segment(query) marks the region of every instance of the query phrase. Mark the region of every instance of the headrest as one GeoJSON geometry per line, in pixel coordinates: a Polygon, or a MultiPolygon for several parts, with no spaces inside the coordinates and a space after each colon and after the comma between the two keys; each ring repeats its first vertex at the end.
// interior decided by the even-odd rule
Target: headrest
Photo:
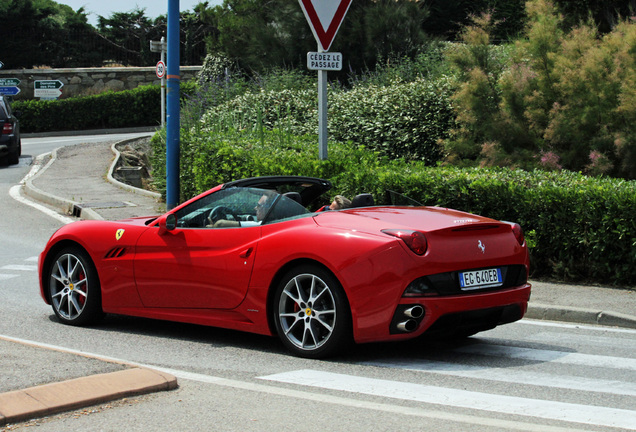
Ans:
{"type": "Polygon", "coordinates": [[[364,193],[355,196],[352,201],[351,207],[363,207],[372,206],[374,205],[374,201],[373,196],[369,193],[364,193]]]}

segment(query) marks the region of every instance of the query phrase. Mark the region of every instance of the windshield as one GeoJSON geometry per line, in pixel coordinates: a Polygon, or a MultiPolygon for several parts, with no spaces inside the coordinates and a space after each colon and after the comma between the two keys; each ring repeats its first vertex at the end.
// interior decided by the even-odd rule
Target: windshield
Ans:
{"type": "Polygon", "coordinates": [[[178,221],[177,225],[181,227],[194,228],[245,227],[273,223],[288,219],[300,217],[311,214],[307,209],[298,202],[298,194],[292,193],[280,194],[272,190],[257,188],[236,188],[222,189],[203,197],[181,209],[175,213],[178,221]]]}

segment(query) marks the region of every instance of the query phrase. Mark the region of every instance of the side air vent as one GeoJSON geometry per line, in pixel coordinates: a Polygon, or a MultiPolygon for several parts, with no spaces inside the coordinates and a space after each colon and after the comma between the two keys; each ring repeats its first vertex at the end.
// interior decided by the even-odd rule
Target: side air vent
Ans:
{"type": "Polygon", "coordinates": [[[118,247],[111,249],[105,256],[106,259],[119,258],[120,258],[126,254],[127,250],[125,247],[118,247]]]}

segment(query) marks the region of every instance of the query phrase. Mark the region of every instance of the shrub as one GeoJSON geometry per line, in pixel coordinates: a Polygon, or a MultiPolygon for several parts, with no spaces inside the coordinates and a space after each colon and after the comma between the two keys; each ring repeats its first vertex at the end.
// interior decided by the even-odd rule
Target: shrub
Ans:
{"type": "Polygon", "coordinates": [[[452,121],[452,112],[450,106],[450,85],[447,79],[442,78],[434,81],[419,79],[412,82],[396,82],[388,86],[367,86],[357,87],[349,91],[336,93],[330,100],[329,119],[329,131],[334,140],[343,142],[350,141],[392,158],[401,158],[424,161],[427,165],[434,165],[443,157],[438,142],[446,137],[452,121]]]}
{"type": "MultiPolygon", "coordinates": [[[[148,85],[131,90],[116,92],[107,92],[97,95],[64,99],[56,101],[26,100],[28,101],[14,101],[14,109],[21,111],[20,123],[23,132],[39,132],[62,131],[149,126],[155,126],[160,124],[160,86],[148,85]]],[[[188,83],[181,83],[182,97],[193,91],[193,85],[188,83]]]]}
{"type": "MultiPolygon", "coordinates": [[[[449,99],[450,87],[447,80],[439,79],[434,82],[420,79],[411,82],[395,82],[389,86],[364,85],[346,92],[332,87],[329,97],[328,123],[330,139],[343,142],[350,141],[355,145],[361,145],[389,157],[421,160],[432,166],[442,157],[437,141],[446,137],[452,118],[449,99]]],[[[202,118],[202,128],[208,130],[246,129],[258,130],[262,127],[272,130],[277,129],[298,135],[318,133],[317,94],[315,90],[285,90],[250,92],[210,109],[202,118]]]]}

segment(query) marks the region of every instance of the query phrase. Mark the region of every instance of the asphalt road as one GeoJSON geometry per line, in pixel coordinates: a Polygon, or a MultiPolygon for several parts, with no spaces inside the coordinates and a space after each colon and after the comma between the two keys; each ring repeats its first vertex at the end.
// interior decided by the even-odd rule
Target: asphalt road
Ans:
{"type": "MultiPolygon", "coordinates": [[[[22,430],[37,424],[39,431],[99,430],[104,431],[197,431],[206,430],[235,431],[355,431],[359,430],[378,431],[511,431],[636,430],[636,331],[630,330],[523,320],[456,343],[414,341],[406,343],[362,345],[342,357],[326,361],[305,360],[289,356],[277,339],[212,328],[134,318],[111,316],[94,328],[72,328],[56,323],[52,310],[39,299],[35,259],[52,232],[63,222],[11,198],[9,192],[28,172],[26,155],[18,166],[0,168],[0,314],[0,335],[32,341],[66,350],[88,353],[164,370],[178,377],[180,386],[177,390],[129,399],[7,427],[7,430],[22,430]]],[[[41,146],[65,144],[24,141],[25,155],[41,146]]],[[[73,367],[52,361],[49,368],[73,367]]]]}

